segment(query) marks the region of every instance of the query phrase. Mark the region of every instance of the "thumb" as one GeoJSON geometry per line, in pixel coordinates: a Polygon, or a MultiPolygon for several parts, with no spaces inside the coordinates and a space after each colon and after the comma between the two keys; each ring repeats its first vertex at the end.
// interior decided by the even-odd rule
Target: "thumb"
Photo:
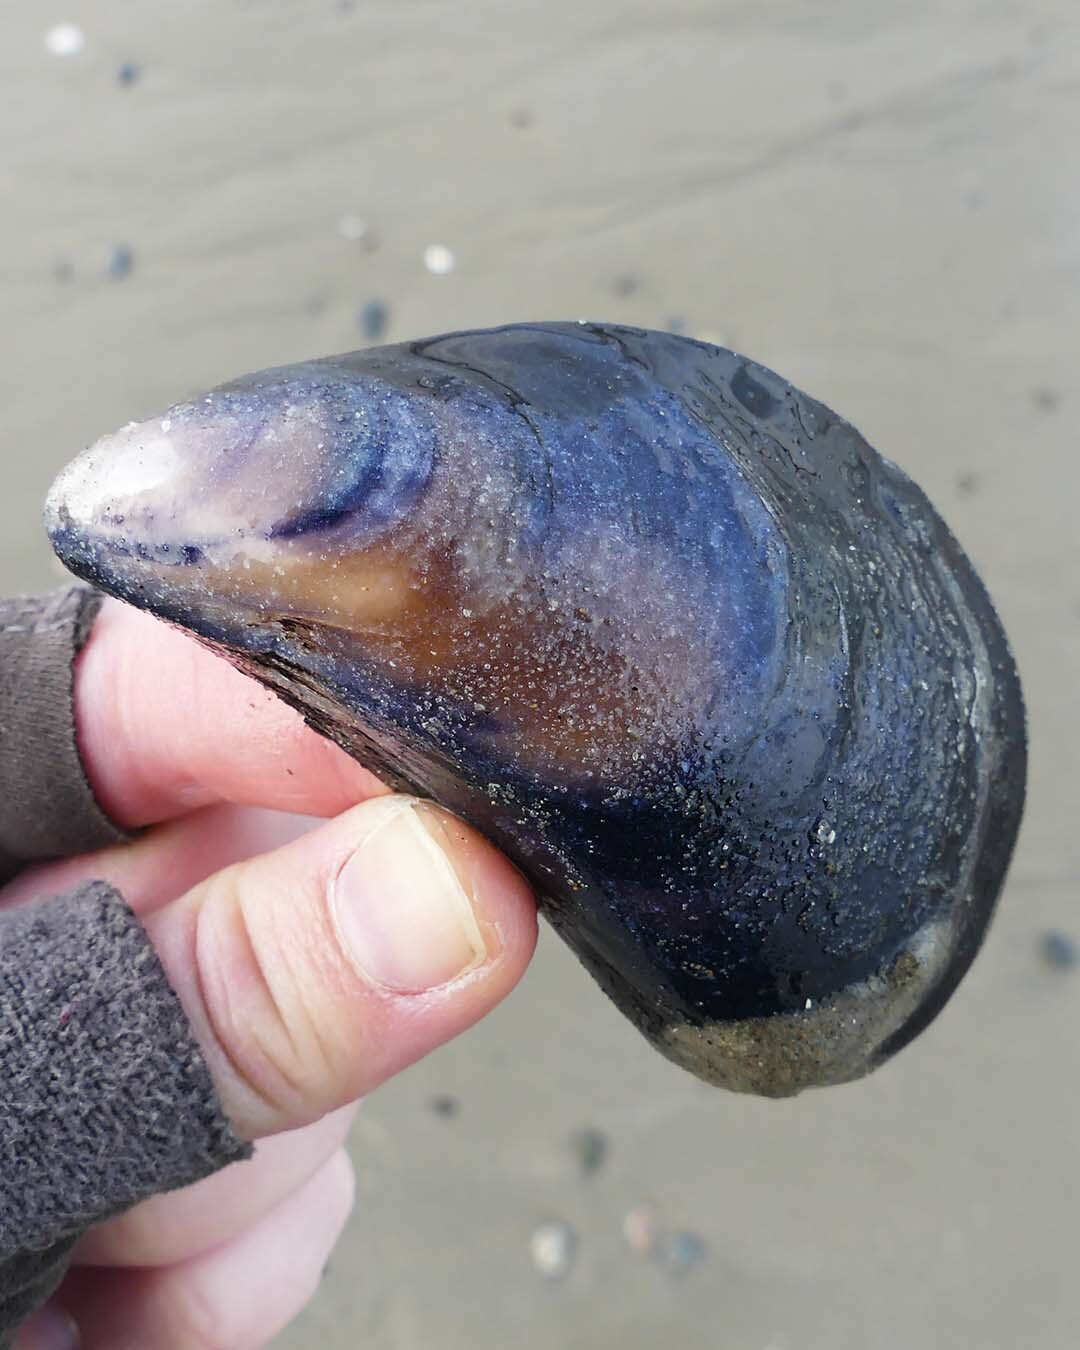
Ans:
{"type": "Polygon", "coordinates": [[[367,801],[283,848],[222,870],[143,921],[201,1045],[224,1110],[237,1132],[248,1139],[299,1127],[358,1097],[478,1020],[507,994],[523,973],[536,943],[536,917],[529,887],[516,869],[479,834],[438,806],[392,794],[367,801]]]}

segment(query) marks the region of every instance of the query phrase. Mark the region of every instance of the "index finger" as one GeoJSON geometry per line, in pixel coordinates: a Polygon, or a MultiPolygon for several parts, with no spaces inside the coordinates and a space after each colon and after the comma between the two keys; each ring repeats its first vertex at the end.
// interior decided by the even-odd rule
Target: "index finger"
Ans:
{"type": "Polygon", "coordinates": [[[221,801],[319,816],[336,815],[355,803],[388,790],[375,776],[308,727],[300,716],[260,685],[182,633],[133,608],[107,598],[76,666],[74,691],[78,743],[89,781],[102,808],[123,828],[138,828],[221,801]]]}

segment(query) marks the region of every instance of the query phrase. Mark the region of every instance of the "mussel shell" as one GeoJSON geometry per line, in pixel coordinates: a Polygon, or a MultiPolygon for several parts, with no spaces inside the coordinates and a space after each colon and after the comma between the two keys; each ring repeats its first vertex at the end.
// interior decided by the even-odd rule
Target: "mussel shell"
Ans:
{"type": "Polygon", "coordinates": [[[972,961],[993,910],[1022,815],[1026,751],[1020,684],[1002,627],[973,568],[922,492],[843,420],[763,367],[729,351],[668,334],[589,324],[540,324],[455,334],[255,374],[97,444],[59,478],[46,513],[55,549],[72,570],[122,598],[187,627],[301,709],[314,726],[398,785],[434,797],[493,837],[536,884],[547,916],[625,1013],[666,1054],[714,1083],[775,1096],[860,1076],[904,1045],[936,1015],[972,961]]]}

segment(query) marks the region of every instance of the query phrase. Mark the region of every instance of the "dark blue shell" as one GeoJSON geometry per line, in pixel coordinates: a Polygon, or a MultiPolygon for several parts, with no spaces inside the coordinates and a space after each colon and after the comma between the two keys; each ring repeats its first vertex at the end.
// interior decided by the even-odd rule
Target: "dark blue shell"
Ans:
{"type": "Polygon", "coordinates": [[[91,450],[58,481],[48,508],[53,543],[68,566],[107,590],[190,628],[301,708],[314,725],[398,784],[435,797],[495,838],[539,888],[548,918],[632,1020],[671,1057],[723,1085],[775,1095],[859,1075],[912,1039],[939,1010],[973,959],[995,904],[1018,828],[1024,795],[1025,741],[1020,686],[1001,626],[970,563],[920,490],[841,419],[764,368],[731,352],[672,335],[599,325],[538,324],[439,337],[253,375],[91,450]],[[324,581],[374,559],[408,578],[399,612],[354,612],[324,581]],[[142,453],[153,434],[186,468],[146,490],[108,465],[142,453]]]}

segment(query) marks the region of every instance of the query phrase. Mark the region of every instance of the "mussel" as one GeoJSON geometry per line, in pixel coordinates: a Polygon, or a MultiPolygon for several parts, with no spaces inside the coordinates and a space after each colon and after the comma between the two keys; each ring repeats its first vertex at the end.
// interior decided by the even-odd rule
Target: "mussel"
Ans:
{"type": "Polygon", "coordinates": [[[913,1038],[939,1011],[977,953],[1007,867],[1023,808],[1026,750],[1021,689],[1005,635],[973,567],[921,491],[843,420],[754,361],[694,339],[610,325],[536,323],[441,336],[255,373],[97,442],[62,473],[47,502],[47,527],[61,560],[96,586],[188,629],[299,709],[313,726],[400,787],[432,797],[488,833],[535,883],[547,917],[623,1011],[665,1055],[717,1085],[773,1096],[860,1077],[913,1038]]]}

